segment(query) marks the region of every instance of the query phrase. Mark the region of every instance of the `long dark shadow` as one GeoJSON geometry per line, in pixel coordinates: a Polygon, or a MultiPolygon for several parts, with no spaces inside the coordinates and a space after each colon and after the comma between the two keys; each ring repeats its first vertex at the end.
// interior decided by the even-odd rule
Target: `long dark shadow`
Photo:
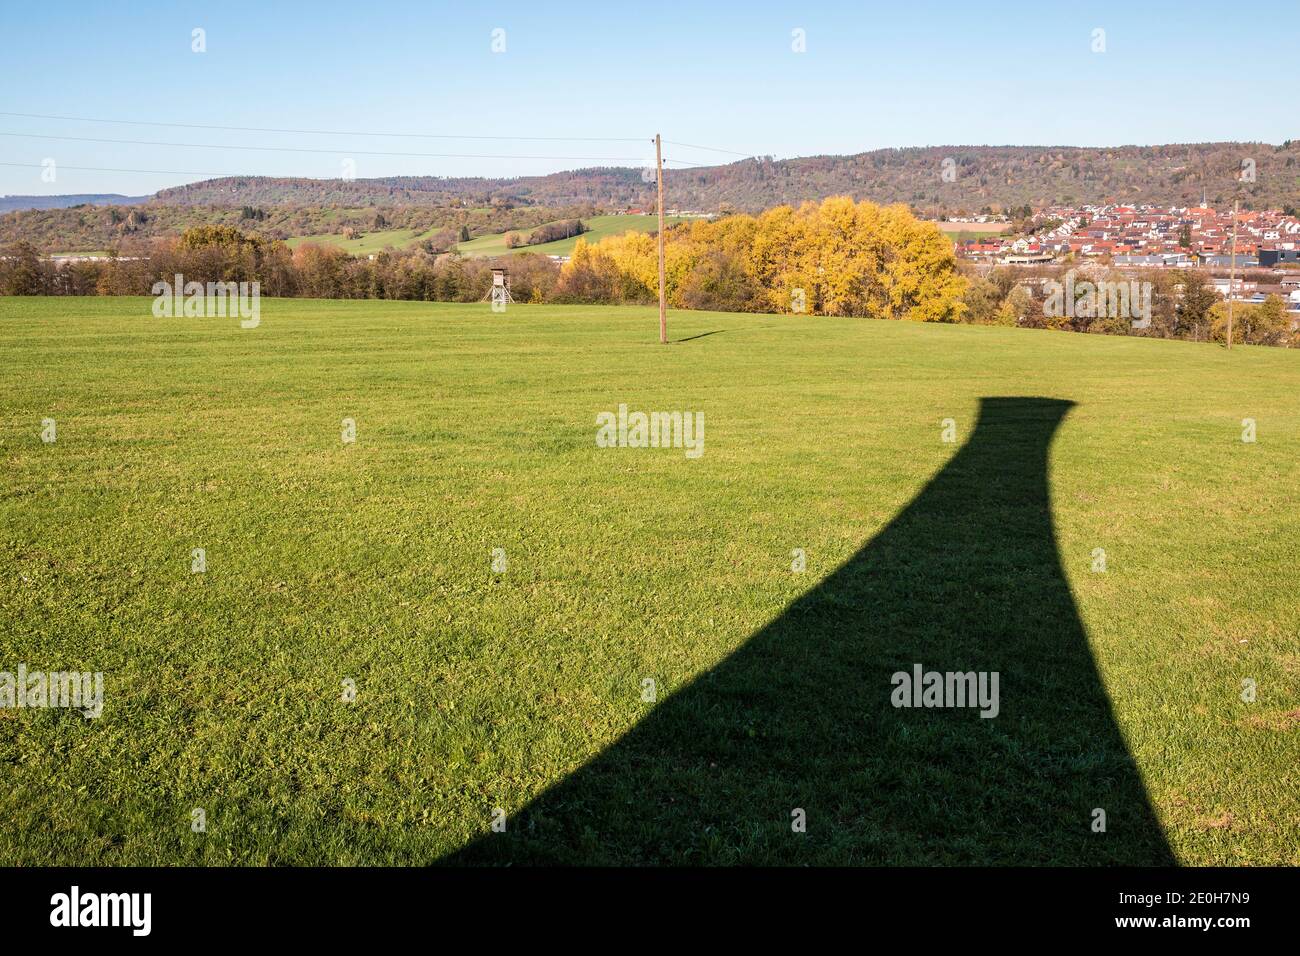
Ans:
{"type": "Polygon", "coordinates": [[[723,333],[726,329],[718,329],[678,339],[671,340],[672,345],[696,340],[697,339],[723,333]]]}
{"type": "Polygon", "coordinates": [[[889,526],[728,658],[662,703],[624,737],[510,818],[505,833],[487,833],[441,862],[454,864],[690,864],[1171,864],[1174,860],[1113,716],[1062,568],[1050,513],[1047,465],[1050,441],[1073,403],[1039,398],[986,398],[970,440],[889,526]],[[998,673],[998,714],[984,718],[979,707],[895,707],[895,672],[912,673],[916,664],[925,671],[998,673]],[[1105,813],[1105,832],[1094,832],[1097,809],[1105,813]],[[802,810],[807,832],[795,830],[802,810]]]}

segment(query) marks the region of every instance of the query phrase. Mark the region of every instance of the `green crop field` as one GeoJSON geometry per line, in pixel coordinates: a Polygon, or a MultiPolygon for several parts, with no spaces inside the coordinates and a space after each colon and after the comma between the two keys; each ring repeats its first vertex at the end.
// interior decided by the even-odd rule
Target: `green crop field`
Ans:
{"type": "MultiPolygon", "coordinates": [[[[458,244],[455,250],[468,257],[497,256],[529,252],[547,255],[570,255],[578,237],[512,249],[508,249],[505,244],[506,232],[479,237],[458,244]]],[[[589,243],[595,243],[607,237],[631,231],[642,232],[652,232],[658,229],[657,215],[605,215],[586,218],[582,220],[591,230],[582,236],[589,243]]],[[[666,225],[685,221],[690,217],[665,217],[666,225]]],[[[532,230],[516,230],[525,236],[532,230]]]]}
{"type": "Polygon", "coordinates": [[[225,318],[153,319],[148,298],[0,299],[0,670],[102,672],[103,713],[91,719],[70,708],[0,707],[0,864],[842,863],[1298,864],[1300,724],[1300,354],[1284,350],[908,322],[674,312],[661,347],[655,309],[393,302],[264,300],[256,329],[225,318]],[[894,706],[892,676],[914,668],[1000,674],[998,713],[894,706]],[[705,414],[703,454],[672,447],[599,447],[597,415],[628,409],[705,414]]]}

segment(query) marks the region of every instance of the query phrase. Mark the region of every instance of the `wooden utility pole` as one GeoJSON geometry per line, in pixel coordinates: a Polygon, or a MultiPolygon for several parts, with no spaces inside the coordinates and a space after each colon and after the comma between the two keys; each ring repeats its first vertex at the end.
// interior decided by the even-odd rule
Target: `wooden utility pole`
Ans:
{"type": "Polygon", "coordinates": [[[664,192],[663,171],[660,134],[656,134],[655,140],[656,150],[657,178],[658,245],[658,283],[660,339],[661,344],[667,344],[666,314],[665,267],[664,204],[664,192]]]}
{"type": "Polygon", "coordinates": [[[1235,283],[1237,248],[1238,201],[1234,201],[1233,224],[1233,233],[1231,247],[1230,280],[1228,294],[1227,317],[1227,348],[1231,350],[1233,335],[1233,297],[1235,293],[1235,283]]]}

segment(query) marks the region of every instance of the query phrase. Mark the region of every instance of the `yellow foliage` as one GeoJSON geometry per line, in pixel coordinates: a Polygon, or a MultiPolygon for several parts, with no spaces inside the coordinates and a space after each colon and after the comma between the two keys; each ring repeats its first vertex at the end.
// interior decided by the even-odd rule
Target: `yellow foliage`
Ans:
{"type": "Polygon", "coordinates": [[[621,274],[632,279],[652,295],[658,296],[658,270],[657,239],[646,233],[630,231],[625,233],[607,238],[597,245],[598,251],[612,261],[621,274]]]}
{"type": "MultiPolygon", "coordinates": [[[[966,307],[962,301],[968,282],[958,273],[952,244],[934,224],[918,221],[903,205],[883,206],[842,196],[794,207],[782,205],[756,216],[738,215],[672,227],[666,233],[665,268],[668,300],[676,306],[684,306],[683,295],[702,276],[717,277],[719,261],[726,263],[726,296],[752,290],[737,308],[754,307],[789,313],[798,300],[813,314],[875,317],[929,321],[959,321],[966,307]],[[742,276],[744,289],[736,292],[735,276],[742,276]]],[[[592,248],[580,239],[565,270],[594,272],[611,265],[624,279],[653,296],[657,294],[657,240],[649,234],[629,233],[607,239],[592,248]]]]}

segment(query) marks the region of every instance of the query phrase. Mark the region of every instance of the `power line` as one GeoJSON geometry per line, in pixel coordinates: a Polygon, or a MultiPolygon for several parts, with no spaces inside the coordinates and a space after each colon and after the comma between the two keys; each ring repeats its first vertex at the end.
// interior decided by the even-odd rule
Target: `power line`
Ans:
{"type": "Polygon", "coordinates": [[[423,153],[419,152],[308,148],[304,147],[213,144],[111,139],[47,134],[6,132],[0,131],[0,136],[123,145],[137,145],[173,148],[231,149],[248,151],[329,154],[348,156],[358,155],[375,156],[433,158],[513,159],[585,162],[642,162],[642,157],[528,155],[510,154],[423,153]]]}
{"type": "MultiPolygon", "coordinates": [[[[84,166],[56,163],[56,168],[65,170],[189,176],[216,178],[226,178],[309,179],[337,180],[342,177],[279,176],[268,174],[248,173],[187,171],[84,166]]],[[[0,161],[0,167],[40,169],[45,168],[42,163],[21,163],[0,161]]],[[[418,178],[427,178],[416,174],[366,177],[370,179],[418,178]]],[[[664,162],[675,162],[693,166],[701,165],[665,158],[664,162]]],[[[434,177],[438,178],[463,178],[461,177],[434,177]]]]}
{"type": "MultiPolygon", "coordinates": [[[[198,176],[216,178],[253,178],[248,174],[200,172],[192,171],[162,170],[154,170],[96,167],[69,165],[58,163],[55,168],[82,171],[93,171],[123,173],[140,173],[144,174],[198,176]]],[[[0,162],[0,166],[20,168],[43,168],[43,164],[29,163],[0,162]]],[[[275,178],[298,178],[296,177],[271,177],[275,178]]]]}
{"type": "Polygon", "coordinates": [[[670,141],[664,140],[665,144],[688,148],[729,154],[749,158],[752,154],[721,148],[670,141]]]}
{"type": "MultiPolygon", "coordinates": [[[[73,122],[83,122],[118,125],[211,130],[215,131],[271,133],[306,135],[335,135],[364,137],[504,141],[569,142],[645,142],[645,137],[549,136],[427,133],[331,130],[241,126],[117,119],[5,111],[0,111],[0,116],[5,116],[73,122]]],[[[723,148],[664,140],[663,144],[746,157],[752,154],[723,148]]]]}
{"type": "Polygon", "coordinates": [[[0,111],[0,116],[5,116],[137,126],[148,126],[245,132],[282,133],[306,135],[332,135],[395,138],[458,139],[570,142],[645,142],[645,137],[587,137],[445,134],[396,132],[320,130],[262,127],[228,126],[208,124],[180,123],[152,121],[111,119],[0,111]]]}

